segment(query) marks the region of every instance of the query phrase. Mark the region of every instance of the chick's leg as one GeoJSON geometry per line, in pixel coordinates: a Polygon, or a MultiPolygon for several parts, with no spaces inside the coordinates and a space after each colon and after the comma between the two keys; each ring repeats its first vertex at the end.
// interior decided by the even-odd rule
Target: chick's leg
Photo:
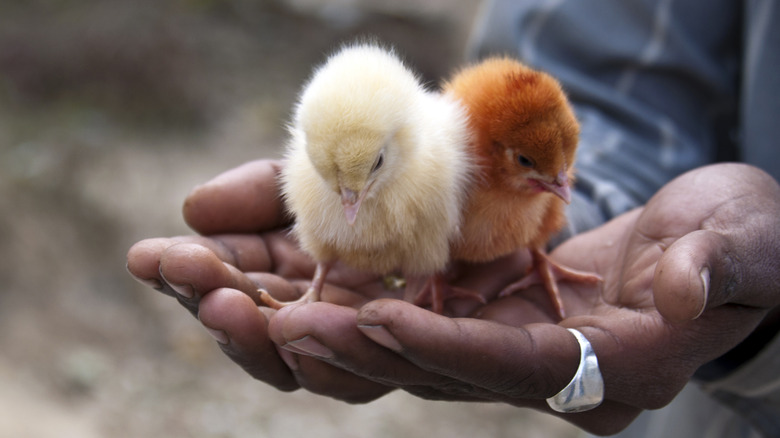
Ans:
{"type": "Polygon", "coordinates": [[[285,302],[281,302],[272,297],[269,292],[262,288],[259,289],[260,297],[261,301],[269,307],[277,310],[289,305],[300,303],[307,303],[320,301],[320,297],[326,276],[331,267],[331,263],[323,263],[321,262],[316,265],[315,273],[310,286],[304,294],[299,298],[297,300],[285,302]]]}
{"type": "Polygon", "coordinates": [[[532,265],[526,275],[520,280],[508,286],[499,293],[499,297],[505,297],[534,285],[541,284],[547,291],[557,312],[562,320],[566,317],[564,307],[557,284],[561,280],[590,284],[594,284],[603,281],[601,277],[594,273],[586,272],[573,269],[559,264],[550,259],[548,255],[542,249],[536,248],[531,248],[532,261],[532,265]]]}
{"type": "Polygon", "coordinates": [[[445,301],[454,298],[463,298],[472,299],[486,305],[486,299],[478,293],[449,285],[441,272],[436,274],[431,275],[424,285],[415,296],[413,303],[418,306],[422,306],[431,305],[431,309],[434,313],[443,314],[445,301]]]}

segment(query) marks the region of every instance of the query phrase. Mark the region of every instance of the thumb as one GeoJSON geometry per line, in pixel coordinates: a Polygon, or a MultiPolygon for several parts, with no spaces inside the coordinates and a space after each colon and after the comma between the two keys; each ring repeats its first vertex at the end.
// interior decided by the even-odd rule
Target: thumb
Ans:
{"type": "Polygon", "coordinates": [[[723,304],[732,300],[733,283],[735,276],[735,267],[729,255],[730,249],[730,240],[721,234],[710,230],[697,230],[682,237],[673,243],[661,256],[656,266],[653,282],[653,292],[656,307],[663,317],[671,321],[680,322],[698,318],[705,309],[723,304]]]}

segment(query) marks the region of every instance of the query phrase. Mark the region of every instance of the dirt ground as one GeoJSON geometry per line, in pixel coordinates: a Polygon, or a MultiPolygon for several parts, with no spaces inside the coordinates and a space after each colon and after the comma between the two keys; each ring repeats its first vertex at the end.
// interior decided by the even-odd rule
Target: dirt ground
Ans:
{"type": "Polygon", "coordinates": [[[432,82],[461,62],[468,26],[476,11],[472,1],[375,1],[266,0],[180,0],[123,2],[118,0],[14,1],[0,1],[0,282],[0,436],[17,437],[455,437],[459,436],[524,437],[574,437],[578,431],[553,417],[501,405],[429,402],[398,392],[366,405],[353,406],[298,391],[287,395],[253,380],[223,356],[212,339],[190,315],[169,298],[136,284],[125,271],[125,252],[134,242],[149,237],[190,233],[180,217],[181,202],[192,187],[233,166],[255,158],[279,156],[286,121],[298,88],[313,66],[340,41],[369,33],[395,45],[432,82]]]}

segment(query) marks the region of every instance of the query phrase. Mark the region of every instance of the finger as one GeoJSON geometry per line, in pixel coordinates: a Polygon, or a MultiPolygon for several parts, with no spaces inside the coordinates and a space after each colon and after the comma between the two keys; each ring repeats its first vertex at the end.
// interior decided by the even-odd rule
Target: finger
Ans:
{"type": "Polygon", "coordinates": [[[160,275],[159,270],[159,264],[161,253],[170,246],[177,243],[172,239],[166,238],[154,238],[143,240],[134,244],[128,251],[126,268],[132,277],[144,285],[171,295],[175,296],[172,290],[164,291],[165,284],[160,275]]]}
{"type": "Polygon", "coordinates": [[[553,395],[566,385],[577,368],[579,357],[579,346],[574,337],[563,328],[552,324],[538,324],[517,328],[482,320],[470,319],[452,319],[433,314],[408,303],[392,300],[376,300],[362,307],[357,316],[357,324],[365,334],[386,347],[401,354],[420,368],[436,372],[461,382],[513,399],[544,399],[553,395]]]}
{"type": "MultiPolygon", "coordinates": [[[[244,271],[268,271],[272,265],[271,249],[264,238],[266,236],[252,235],[223,235],[214,237],[192,236],[180,236],[168,238],[156,238],[146,239],[136,243],[128,250],[127,259],[127,269],[132,276],[142,283],[154,288],[160,288],[162,279],[159,272],[161,255],[170,247],[183,243],[196,244],[207,248],[221,260],[234,266],[244,271]]],[[[271,241],[271,237],[267,238],[271,241]]]]}
{"type": "Polygon", "coordinates": [[[280,348],[280,351],[291,356],[289,360],[295,363],[293,372],[299,385],[310,392],[352,404],[361,404],[373,401],[393,391],[395,388],[371,381],[349,371],[333,365],[326,361],[280,348]]]}
{"type": "Polygon", "coordinates": [[[253,377],[284,391],[291,391],[299,387],[289,369],[277,352],[275,346],[268,336],[266,316],[244,292],[233,289],[221,288],[204,295],[200,302],[198,315],[201,322],[215,338],[226,355],[253,377]]]}
{"type": "Polygon", "coordinates": [[[198,244],[186,243],[180,243],[169,247],[161,254],[159,271],[162,277],[180,297],[187,301],[197,302],[205,294],[217,288],[226,287],[240,290],[260,303],[256,284],[239,270],[233,266],[224,262],[210,249],[198,244]]]}
{"type": "Polygon", "coordinates": [[[221,174],[210,181],[194,189],[186,199],[183,208],[184,219],[193,229],[202,234],[254,232],[276,228],[289,221],[285,216],[277,182],[277,178],[281,168],[281,162],[273,160],[260,160],[250,162],[221,174]]]}
{"type": "Polygon", "coordinates": [[[708,301],[711,306],[725,297],[709,296],[713,286],[712,281],[713,274],[720,284],[723,278],[731,276],[726,272],[731,269],[723,260],[723,250],[726,243],[724,236],[711,231],[695,231],[684,236],[675,242],[663,253],[656,266],[653,282],[653,290],[655,306],[664,317],[671,321],[679,322],[698,318],[707,306],[708,301]]]}
{"type": "Polygon", "coordinates": [[[366,399],[376,398],[393,388],[401,388],[422,398],[442,400],[487,400],[484,396],[476,392],[474,387],[437,374],[422,370],[403,358],[370,340],[355,325],[355,309],[321,302],[285,308],[276,313],[268,327],[272,337],[285,350],[295,354],[315,358],[347,373],[337,380],[317,369],[317,374],[299,372],[301,385],[310,390],[332,396],[348,391],[351,396],[366,399]]]}
{"type": "Polygon", "coordinates": [[[308,278],[313,274],[315,265],[310,257],[299,249],[295,241],[290,238],[288,231],[281,229],[259,234],[223,234],[206,237],[200,236],[185,236],[168,239],[170,246],[180,243],[194,243],[209,249],[221,260],[234,266],[243,272],[268,272],[273,271],[281,276],[295,279],[308,278]]]}
{"type": "Polygon", "coordinates": [[[197,302],[189,299],[166,282],[161,272],[160,261],[162,255],[167,249],[184,241],[188,241],[206,243],[206,238],[195,236],[189,237],[157,238],[144,240],[133,245],[128,252],[126,267],[131,276],[141,283],[162,293],[175,298],[193,315],[197,315],[197,302]]]}
{"type": "Polygon", "coordinates": [[[278,310],[269,322],[269,336],[285,353],[290,355],[288,361],[300,385],[310,391],[353,403],[370,401],[390,392],[393,388],[374,379],[368,379],[354,372],[354,367],[344,366],[337,357],[347,352],[356,352],[366,360],[381,360],[377,355],[387,356],[384,360],[392,359],[393,354],[367,340],[355,327],[355,309],[321,302],[291,306],[278,310]]]}
{"type": "Polygon", "coordinates": [[[754,284],[761,282],[756,280],[768,274],[762,271],[751,274],[745,271],[754,269],[756,264],[761,264],[761,260],[748,260],[743,256],[737,255],[740,251],[732,244],[732,239],[714,231],[700,230],[688,234],[677,240],[663,253],[656,267],[653,286],[655,304],[661,314],[669,320],[679,322],[698,318],[705,309],[732,303],[752,307],[765,308],[773,305],[765,287],[754,284]]]}

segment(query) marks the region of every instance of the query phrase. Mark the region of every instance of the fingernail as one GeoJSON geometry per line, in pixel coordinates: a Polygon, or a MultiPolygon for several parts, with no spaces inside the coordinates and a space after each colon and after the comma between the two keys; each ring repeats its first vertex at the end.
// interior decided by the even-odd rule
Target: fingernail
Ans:
{"type": "Polygon", "coordinates": [[[162,279],[168,284],[171,289],[179,295],[183,297],[188,299],[194,297],[194,291],[191,285],[187,285],[175,284],[166,279],[161,267],[159,271],[162,279]]]}
{"type": "Polygon", "coordinates": [[[126,268],[131,277],[140,283],[144,285],[153,289],[158,290],[162,288],[163,286],[162,282],[157,279],[144,279],[139,277],[135,275],[129,270],[129,267],[126,263],[126,268]]]}
{"type": "Polygon", "coordinates": [[[383,325],[358,325],[358,328],[369,338],[383,346],[396,352],[401,352],[403,348],[401,345],[383,325]]]}
{"type": "Polygon", "coordinates": [[[331,350],[312,337],[308,335],[300,339],[293,341],[287,343],[283,348],[292,347],[298,350],[301,354],[305,354],[311,356],[326,358],[331,358],[335,355],[331,350]]]}
{"type": "Polygon", "coordinates": [[[178,294],[185,298],[192,298],[194,295],[194,291],[192,287],[188,285],[178,285],[169,283],[170,287],[178,294]]]}
{"type": "Polygon", "coordinates": [[[164,286],[162,282],[156,279],[141,279],[137,277],[135,277],[135,279],[146,286],[151,288],[155,290],[159,290],[163,289],[163,285],[164,286]]]}
{"type": "Polygon", "coordinates": [[[700,272],[700,278],[702,282],[703,290],[702,304],[699,312],[695,315],[693,319],[696,319],[701,316],[705,309],[707,304],[710,286],[710,271],[708,267],[704,267],[700,272]]]}
{"type": "Polygon", "coordinates": [[[278,347],[281,348],[292,353],[298,354],[309,355],[309,353],[301,349],[297,348],[289,343],[282,345],[278,347]]]}
{"type": "Polygon", "coordinates": [[[219,343],[225,345],[229,344],[229,339],[225,331],[210,328],[204,325],[203,326],[212,337],[219,343]]]}
{"type": "Polygon", "coordinates": [[[289,368],[293,371],[298,371],[299,367],[297,359],[294,354],[290,351],[284,348],[275,345],[278,353],[281,358],[289,368]]]}

